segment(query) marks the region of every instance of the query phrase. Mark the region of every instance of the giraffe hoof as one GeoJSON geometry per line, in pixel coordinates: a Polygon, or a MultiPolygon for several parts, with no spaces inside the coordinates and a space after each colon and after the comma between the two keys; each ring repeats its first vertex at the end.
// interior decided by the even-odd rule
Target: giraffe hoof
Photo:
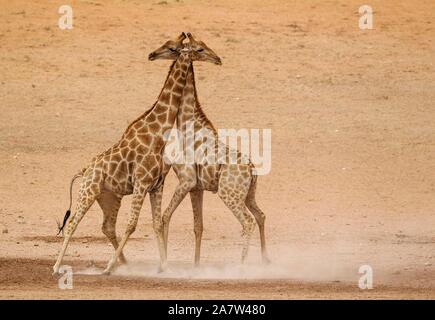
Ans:
{"type": "Polygon", "coordinates": [[[102,275],[106,275],[107,276],[111,274],[111,271],[107,269],[103,271],[102,274],[102,275]]]}
{"type": "Polygon", "coordinates": [[[157,272],[160,273],[162,273],[166,271],[167,269],[167,265],[159,265],[157,272]]]}
{"type": "Polygon", "coordinates": [[[53,269],[52,276],[56,276],[59,275],[59,268],[56,266],[54,266],[53,269]]]}

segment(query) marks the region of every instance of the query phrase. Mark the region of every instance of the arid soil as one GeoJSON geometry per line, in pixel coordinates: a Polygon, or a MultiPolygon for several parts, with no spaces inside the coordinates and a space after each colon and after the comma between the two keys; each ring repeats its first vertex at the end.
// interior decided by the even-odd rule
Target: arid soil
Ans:
{"type": "MultiPolygon", "coordinates": [[[[356,1],[190,1],[101,1],[70,1],[74,14],[73,30],[58,29],[58,9],[64,1],[0,1],[0,299],[114,298],[118,299],[215,298],[239,299],[346,298],[435,299],[435,2],[431,0],[411,1],[369,1],[374,11],[374,30],[358,29],[358,8],[364,3],[356,1]],[[116,270],[112,276],[98,275],[114,251],[101,231],[102,211],[94,204],[79,226],[64,261],[75,270],[73,290],[61,290],[51,270],[63,239],[56,236],[56,219],[61,220],[68,206],[70,178],[96,155],[117,142],[128,124],[153,104],[163,84],[170,62],[164,61],[149,62],[146,55],[182,31],[189,31],[208,44],[222,58],[223,66],[196,62],[196,82],[202,107],[217,128],[267,128],[272,130],[272,172],[258,178],[257,201],[267,216],[267,242],[272,262],[269,266],[261,266],[258,232],[253,239],[247,265],[240,266],[241,226],[215,194],[207,193],[204,200],[204,236],[201,269],[192,268],[194,237],[190,202],[187,198],[175,213],[170,228],[169,271],[157,274],[158,256],[148,200],[144,205],[138,227],[125,251],[129,264],[116,270]],[[360,265],[370,265],[374,271],[373,290],[358,289],[360,265]]],[[[118,235],[125,230],[130,201],[126,196],[118,217],[118,235]]],[[[164,208],[168,202],[178,180],[171,171],[165,184],[164,208]]]]}

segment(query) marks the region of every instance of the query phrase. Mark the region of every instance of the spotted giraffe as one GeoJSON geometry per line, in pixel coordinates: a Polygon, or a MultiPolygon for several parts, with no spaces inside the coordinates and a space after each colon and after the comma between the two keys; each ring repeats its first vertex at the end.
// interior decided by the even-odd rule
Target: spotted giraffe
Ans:
{"type": "MultiPolygon", "coordinates": [[[[162,215],[165,246],[165,259],[162,265],[166,266],[166,258],[168,239],[169,222],[173,213],[186,195],[190,193],[194,219],[195,247],[195,265],[198,266],[200,261],[200,251],[203,228],[203,194],[205,190],[217,193],[224,203],[232,212],[242,225],[244,242],[242,252],[242,262],[244,262],[248,253],[250,238],[255,228],[255,220],[259,227],[263,263],[269,262],[267,253],[264,228],[265,222],[265,215],[258,206],[255,199],[257,177],[254,173],[254,167],[250,160],[244,161],[240,152],[233,150],[219,142],[216,129],[204,113],[198,100],[192,62],[188,70],[187,78],[177,119],[177,128],[182,135],[186,135],[188,130],[187,124],[193,121],[195,133],[205,128],[213,135],[216,142],[216,154],[223,150],[224,163],[219,162],[201,164],[197,162],[190,164],[171,164],[179,180],[179,183],[167,208],[162,215]],[[235,162],[229,162],[230,153],[234,152],[237,158],[235,162]],[[254,215],[254,220],[249,211],[254,215]]],[[[189,46],[192,52],[192,61],[207,61],[220,65],[222,60],[203,42],[197,40],[188,32],[189,46]]],[[[202,146],[196,140],[194,146],[195,152],[202,146]]]]}
{"type": "Polygon", "coordinates": [[[115,252],[103,273],[109,274],[117,260],[125,261],[122,251],[129,237],[135,230],[145,195],[149,192],[153,218],[153,227],[157,237],[162,261],[164,249],[161,215],[161,202],[163,186],[163,180],[170,168],[163,160],[163,155],[165,144],[163,137],[164,133],[173,127],[181,100],[182,92],[186,82],[187,70],[190,64],[190,52],[180,45],[186,36],[182,34],[176,40],[167,42],[165,46],[170,49],[164,51],[161,56],[174,61],[171,66],[164,85],[155,104],[131,124],[127,128],[120,141],[109,149],[92,159],[91,164],[82,170],[77,176],[83,176],[79,191],[76,212],[67,224],[69,211],[65,216],[61,231],[66,227],[63,244],[56,263],[53,268],[54,273],[57,273],[71,237],[85,214],[96,200],[102,208],[104,214],[103,231],[113,244],[115,252]],[[133,194],[127,228],[119,244],[116,238],[115,226],[117,215],[123,196],[133,194]]]}

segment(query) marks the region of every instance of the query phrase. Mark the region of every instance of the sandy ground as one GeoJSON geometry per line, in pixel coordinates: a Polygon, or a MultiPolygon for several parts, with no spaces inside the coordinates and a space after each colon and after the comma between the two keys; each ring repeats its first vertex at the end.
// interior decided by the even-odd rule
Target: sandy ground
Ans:
{"type": "MultiPolygon", "coordinates": [[[[435,298],[435,125],[435,44],[435,3],[431,1],[370,1],[375,13],[373,30],[358,29],[358,1],[242,1],[70,1],[74,11],[74,29],[64,31],[57,28],[58,10],[63,1],[1,1],[0,6],[0,298],[142,298],[263,298],[267,299],[312,298],[435,298]],[[96,204],[86,215],[76,233],[65,260],[75,271],[73,290],[59,290],[57,278],[50,275],[62,238],[56,236],[56,219],[61,219],[68,205],[69,179],[94,156],[117,141],[128,124],[153,104],[163,83],[169,65],[166,61],[148,62],[148,53],[181,31],[190,31],[203,40],[222,57],[222,67],[201,63],[195,64],[199,97],[209,118],[220,128],[272,128],[272,172],[258,179],[257,200],[267,216],[267,238],[272,264],[260,266],[259,235],[254,236],[247,266],[239,266],[241,248],[240,225],[215,194],[205,196],[205,226],[202,257],[203,265],[198,271],[192,268],[194,238],[190,200],[185,200],[173,216],[170,237],[170,270],[157,274],[158,252],[152,229],[149,203],[144,206],[137,230],[125,250],[129,263],[108,277],[98,275],[111,255],[112,249],[101,231],[102,213],[96,204]],[[358,268],[367,263],[374,269],[374,290],[360,290],[358,268]]],[[[130,199],[125,197],[119,217],[118,234],[124,230],[130,199]]],[[[164,200],[166,206],[177,181],[171,172],[166,182],[164,200]]]]}

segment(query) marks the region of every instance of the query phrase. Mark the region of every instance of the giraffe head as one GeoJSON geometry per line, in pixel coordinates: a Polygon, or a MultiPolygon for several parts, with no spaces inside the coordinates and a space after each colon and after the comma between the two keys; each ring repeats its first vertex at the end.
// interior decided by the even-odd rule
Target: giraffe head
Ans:
{"type": "Polygon", "coordinates": [[[169,40],[162,46],[156,50],[149,54],[149,60],[153,61],[159,59],[163,59],[176,60],[181,53],[181,52],[188,53],[192,61],[206,61],[211,62],[218,65],[222,64],[220,57],[202,41],[197,40],[193,37],[191,33],[183,33],[175,40],[169,40]],[[189,43],[183,44],[183,40],[188,37],[189,39],[189,43]]]}
{"type": "Polygon", "coordinates": [[[188,32],[184,35],[189,38],[189,45],[191,52],[191,57],[192,61],[204,61],[211,62],[217,65],[222,65],[222,63],[220,57],[211,49],[203,42],[199,40],[196,40],[190,32],[188,32]]]}
{"type": "Polygon", "coordinates": [[[186,35],[183,31],[176,39],[167,41],[159,48],[149,54],[149,60],[152,61],[159,59],[163,59],[176,60],[180,54],[184,46],[183,41],[186,37],[186,35]]]}

